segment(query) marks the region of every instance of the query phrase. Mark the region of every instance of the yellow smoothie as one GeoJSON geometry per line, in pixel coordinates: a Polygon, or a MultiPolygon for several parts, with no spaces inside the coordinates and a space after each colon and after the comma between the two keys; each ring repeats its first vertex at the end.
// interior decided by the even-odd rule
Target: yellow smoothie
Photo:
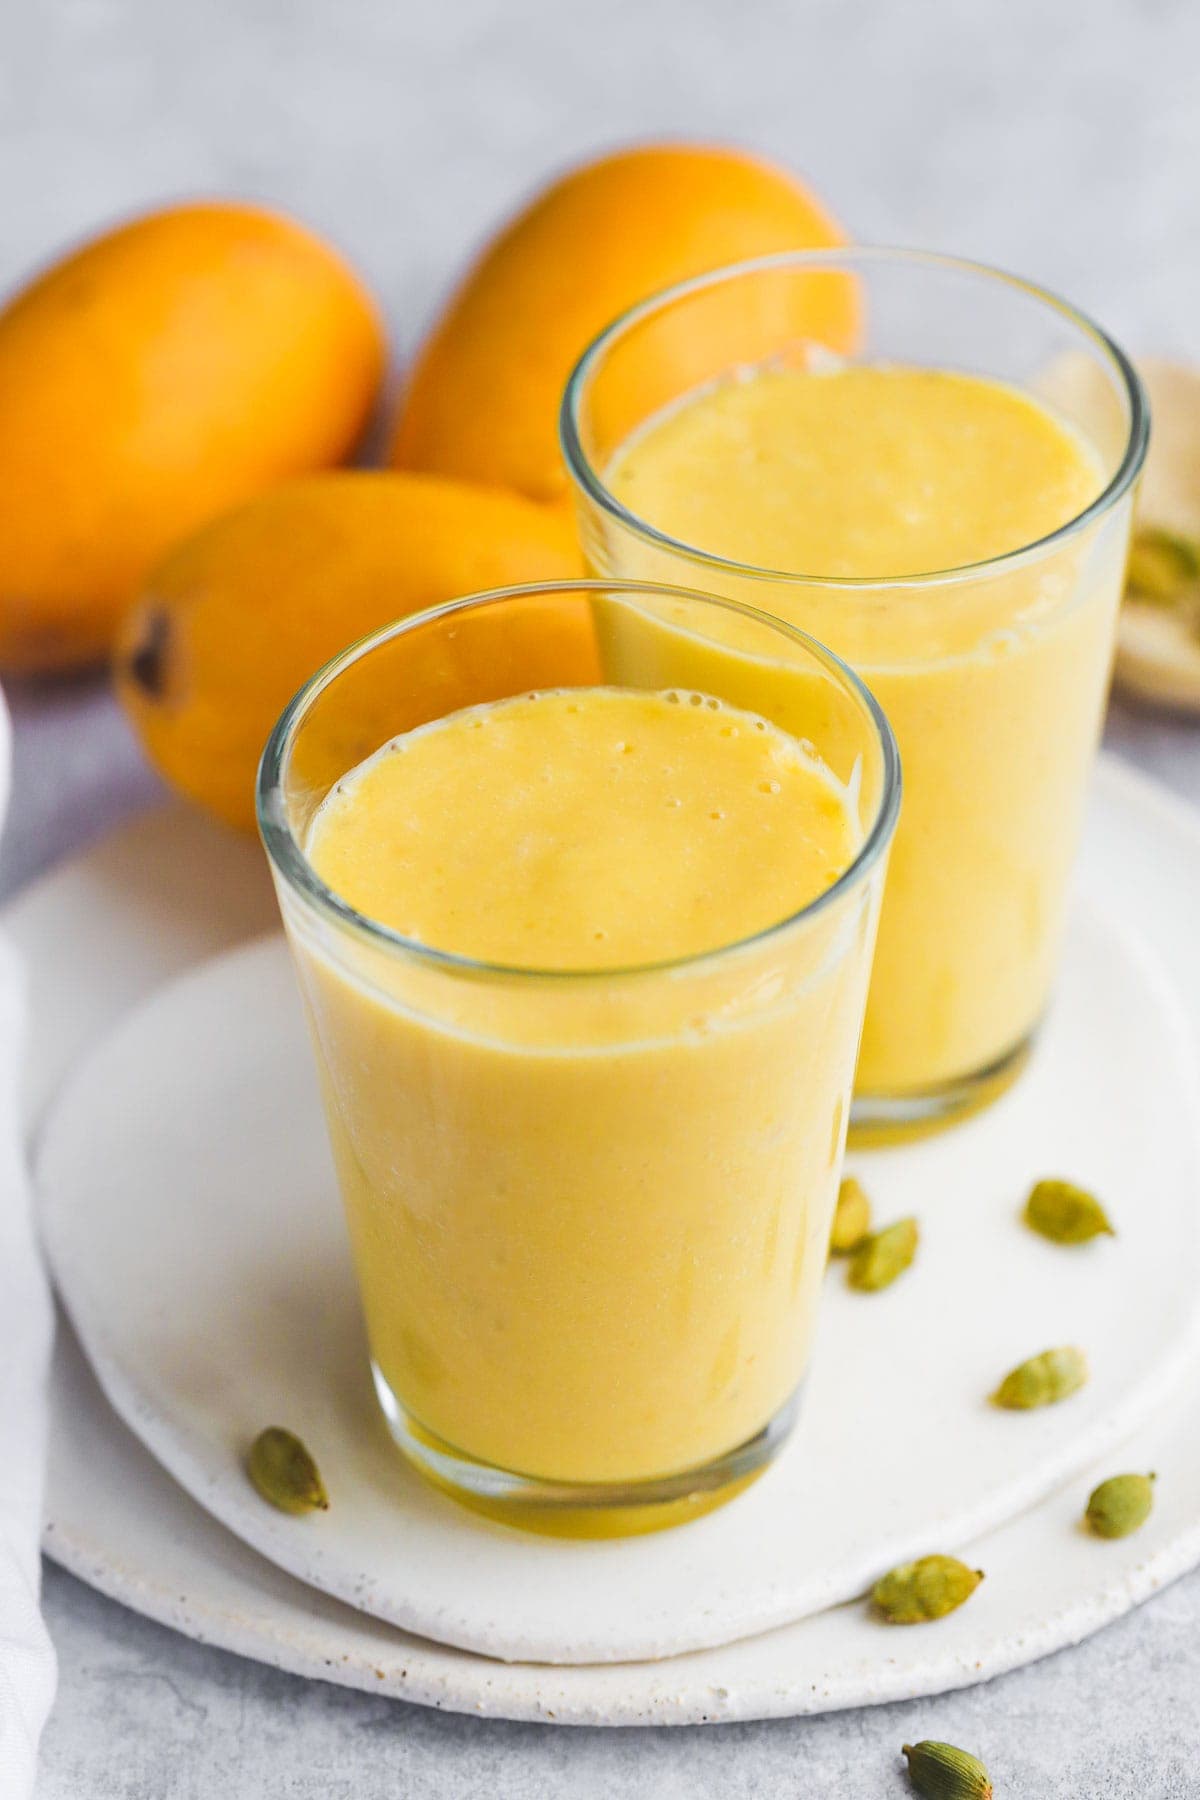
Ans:
{"type": "Polygon", "coordinates": [[[874,925],[872,886],[831,894],[863,842],[853,797],[815,756],[767,720],[699,693],[593,687],[525,695],[463,710],[404,734],[342,778],[313,818],[305,849],[320,878],[364,916],[449,959],[387,955],[366,940],[318,943],[294,913],[288,920],[313,1027],[374,1362],[411,1430],[474,1460],[550,1481],[633,1483],[701,1465],[758,1433],[786,1402],[803,1374],[826,1251],[874,925]],[[828,892],[828,902],[799,921],[791,915],[828,892]]]}
{"type": "MultiPolygon", "coordinates": [[[[763,366],[694,393],[642,427],[610,460],[604,481],[629,512],[680,543],[727,560],[698,567],[676,551],[611,521],[590,530],[589,558],[603,572],[711,588],[797,623],[856,667],[883,706],[900,745],[906,791],[887,882],[858,1076],[860,1092],[902,1096],[935,1090],[997,1064],[1024,1041],[1046,1005],[1088,764],[1098,735],[1121,582],[1121,544],[1111,533],[1099,552],[1085,535],[1024,564],[979,570],[946,582],[905,580],[983,563],[1041,540],[1079,514],[1104,487],[1100,461],[1080,436],[1038,400],[999,381],[919,366],[763,366]]],[[[626,631],[623,654],[630,677],[657,653],[651,632],[642,646],[626,631]]],[[[697,648],[688,676],[702,684],[730,654],[697,648]]]]}

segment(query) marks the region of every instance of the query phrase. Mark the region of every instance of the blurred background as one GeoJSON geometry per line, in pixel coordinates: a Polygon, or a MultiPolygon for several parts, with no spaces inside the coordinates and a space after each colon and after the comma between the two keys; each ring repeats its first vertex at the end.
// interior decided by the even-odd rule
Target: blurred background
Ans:
{"type": "MultiPolygon", "coordinates": [[[[0,68],[0,283],[8,289],[68,242],[150,202],[199,194],[241,195],[290,209],[349,253],[387,309],[396,361],[402,365],[465,259],[527,193],[560,166],[623,140],[674,134],[739,142],[796,168],[857,239],[925,246],[983,258],[1047,283],[1091,312],[1133,351],[1200,357],[1200,7],[1186,0],[909,0],[614,0],[589,8],[560,0],[217,0],[40,0],[8,10],[0,68]]],[[[159,790],[98,680],[14,685],[17,795],[0,880],[4,892],[159,790]]],[[[1115,710],[1109,737],[1173,784],[1200,793],[1200,751],[1188,726],[1115,710]]]]}

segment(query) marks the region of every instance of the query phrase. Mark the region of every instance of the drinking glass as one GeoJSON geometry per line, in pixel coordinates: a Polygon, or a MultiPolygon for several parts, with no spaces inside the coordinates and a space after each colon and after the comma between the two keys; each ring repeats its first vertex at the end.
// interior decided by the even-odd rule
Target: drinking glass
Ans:
{"type": "Polygon", "coordinates": [[[1129,536],[1134,489],[1149,435],[1146,401],[1124,353],[1084,315],[1037,286],[969,261],[913,252],[855,249],[787,254],[719,271],[662,293],[617,319],[584,353],[565,391],[560,428],[587,561],[593,573],[707,588],[804,627],[858,671],[894,726],[905,770],[905,807],[893,847],[857,1077],[853,1134],[858,1142],[923,1130],[973,1109],[1003,1090],[1019,1069],[1051,993],[1087,778],[1101,724],[1129,536]],[[716,382],[763,368],[840,366],[849,363],[921,365],[1004,381],[1045,402],[1091,446],[1101,469],[1096,500],[1048,536],[1003,555],[896,579],[832,579],[797,569],[754,567],[722,555],[702,525],[687,542],[624,506],[608,482],[614,457],[667,410],[716,382]]]}
{"type": "Polygon", "coordinates": [[[348,649],[308,682],[284,712],[263,753],[258,794],[260,823],[307,1012],[364,1311],[378,1397],[396,1440],[418,1469],[465,1501],[518,1524],[606,1533],[669,1523],[726,1498],[769,1462],[786,1435],[806,1364],[826,1259],[882,882],[900,791],[892,732],[857,676],[802,632],[734,602],[645,585],[579,582],[482,594],[397,622],[348,649]],[[539,966],[535,940],[527,967],[490,964],[413,940],[358,912],[320,879],[305,850],[316,811],[341,780],[395,736],[462,709],[530,691],[601,686],[675,692],[683,704],[737,703],[804,740],[842,790],[854,825],[855,859],[833,884],[777,922],[707,952],[636,967],[556,970],[539,966]]]}

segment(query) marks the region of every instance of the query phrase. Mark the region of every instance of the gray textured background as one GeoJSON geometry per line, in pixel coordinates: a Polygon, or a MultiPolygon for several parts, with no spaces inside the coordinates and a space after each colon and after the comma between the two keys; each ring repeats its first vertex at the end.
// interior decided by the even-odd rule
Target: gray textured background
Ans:
{"type": "MultiPolygon", "coordinates": [[[[341,241],[386,301],[400,355],[412,345],[461,259],[508,206],[555,165],[623,138],[668,133],[739,139],[804,169],[858,237],[973,253],[1044,280],[1085,305],[1133,349],[1200,354],[1200,9],[1195,0],[616,0],[591,8],[555,0],[9,0],[0,45],[0,282],[9,283],[72,236],[147,201],[209,189],[285,203],[341,241]]],[[[1085,1646],[969,1694],[817,1720],[669,1732],[572,1732],[458,1719],[292,1679],[184,1641],[48,1570],[45,1602],[63,1666],[60,1698],[46,1738],[39,1800],[381,1800],[391,1796],[492,1800],[678,1800],[798,1795],[863,1800],[905,1792],[896,1751],[906,1736],[945,1736],[985,1752],[1003,1797],[1168,1800],[1200,1795],[1200,1576],[1191,1577],[1085,1646]]],[[[98,681],[16,688],[16,794],[0,870],[3,894],[158,793],[98,681]]],[[[1108,741],[1200,801],[1200,731],[1115,709],[1108,741]]]]}

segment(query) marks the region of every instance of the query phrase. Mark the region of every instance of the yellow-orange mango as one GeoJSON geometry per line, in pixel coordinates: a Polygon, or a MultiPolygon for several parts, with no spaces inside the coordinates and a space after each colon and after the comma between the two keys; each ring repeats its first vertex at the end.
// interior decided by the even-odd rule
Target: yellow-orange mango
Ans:
{"type": "MultiPolygon", "coordinates": [[[[329,658],[371,630],[424,608],[487,588],[578,576],[581,558],[568,520],[513,493],[413,474],[343,471],[290,481],[214,522],[175,549],[152,575],[120,631],[116,662],[117,691],[153,763],[178,790],[235,827],[253,826],[255,774],[263,743],[290,696],[329,658]]],[[[516,623],[474,641],[480,666],[468,674],[494,682],[496,694],[594,675],[595,653],[588,608],[532,601],[516,623]]],[[[478,689],[456,695],[448,684],[462,677],[461,662],[440,657],[437,642],[422,638],[420,656],[378,697],[359,689],[333,754],[365,755],[397,731],[433,712],[490,696],[478,689]],[[406,684],[413,716],[401,712],[406,684]]]]}
{"type": "Polygon", "coordinates": [[[208,202],[172,206],[119,226],[64,257],[17,294],[0,313],[0,667],[17,672],[55,670],[96,660],[108,651],[118,615],[150,567],[183,535],[282,478],[337,465],[352,450],[372,409],[384,366],[384,341],[377,310],[356,276],[329,246],[290,219],[251,205],[208,202]]]}
{"type": "MultiPolygon", "coordinates": [[[[807,188],[787,172],[737,150],[681,143],[630,148],[578,167],[542,191],[483,251],[415,359],[394,428],[389,459],[396,465],[507,485],[545,502],[565,498],[567,483],[558,448],[557,419],[562,390],[573,365],[592,337],[627,307],[676,282],[750,257],[842,243],[842,232],[807,188]]],[[[835,348],[850,347],[858,308],[852,283],[828,280],[814,291],[814,316],[805,322],[812,337],[835,348]]]]}

